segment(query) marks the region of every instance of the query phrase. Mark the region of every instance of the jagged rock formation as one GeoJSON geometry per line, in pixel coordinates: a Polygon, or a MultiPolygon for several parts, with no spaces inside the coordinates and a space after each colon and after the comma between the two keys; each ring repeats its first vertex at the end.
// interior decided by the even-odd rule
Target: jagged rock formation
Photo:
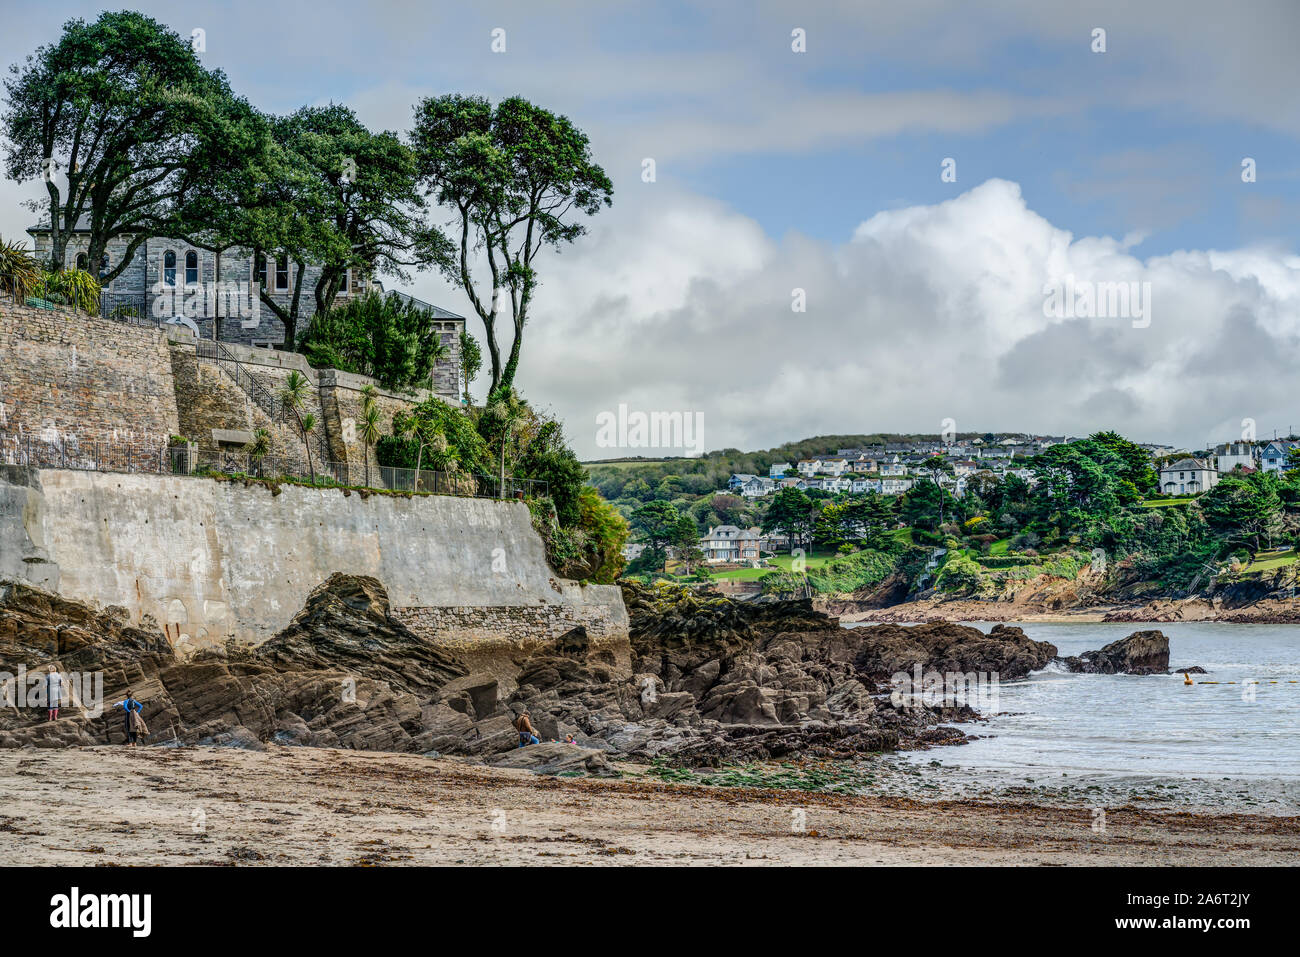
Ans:
{"type": "Polygon", "coordinates": [[[1169,639],[1159,630],[1138,631],[1123,639],[1108,644],[1101,649],[1061,659],[1070,671],[1080,673],[1149,675],[1169,673],[1169,639]]]}
{"type": "Polygon", "coordinates": [[[304,607],[281,633],[256,648],[255,658],[281,669],[300,671],[338,669],[384,682],[406,691],[427,694],[467,672],[459,660],[416,636],[404,625],[390,617],[388,593],[376,578],[336,573],[310,593],[304,607]]]}
{"type": "MultiPolygon", "coordinates": [[[[582,626],[544,644],[523,643],[509,680],[468,669],[462,660],[392,619],[384,586],[374,578],[335,574],[311,593],[303,609],[282,632],[257,648],[232,647],[179,662],[150,620],[133,627],[119,610],[98,611],[27,586],[12,585],[0,592],[0,667],[57,663],[64,671],[103,671],[106,702],[120,700],[128,686],[145,705],[151,743],[204,743],[260,748],[268,742],[456,755],[551,773],[607,773],[609,756],[707,766],[737,760],[795,757],[846,757],[868,752],[965,740],[964,733],[942,722],[976,717],[968,707],[892,706],[889,677],[913,667],[1018,677],[1055,656],[1055,647],[1027,639],[1019,629],[999,626],[987,634],[959,625],[844,627],[803,601],[746,604],[673,586],[623,588],[631,623],[630,656],[617,658],[607,645],[594,646],[582,626]],[[545,744],[517,750],[516,714],[526,711],[545,744]]],[[[92,744],[123,740],[121,713],[87,717],[75,708],[52,723],[40,722],[32,711],[9,708],[0,713],[0,746],[92,744]]]]}
{"type": "Polygon", "coordinates": [[[884,681],[894,673],[911,671],[916,667],[943,672],[998,674],[1000,680],[1017,679],[1043,667],[1057,655],[1057,648],[1049,643],[1030,640],[1019,627],[997,624],[986,634],[973,627],[944,621],[907,626],[883,624],[859,630],[869,632],[869,640],[864,642],[855,663],[862,672],[884,681]]]}
{"type": "Polygon", "coordinates": [[[387,594],[375,579],[337,575],[313,591],[301,613],[284,632],[258,649],[207,650],[188,662],[180,662],[151,620],[132,628],[120,609],[95,610],[27,585],[6,582],[0,590],[0,669],[15,674],[20,664],[30,670],[53,663],[65,674],[102,672],[104,714],[88,715],[80,708],[65,708],[57,722],[37,721],[44,709],[0,708],[0,746],[93,744],[125,740],[122,714],[110,709],[130,689],[144,704],[151,742],[209,743],[259,747],[265,742],[405,751],[426,750],[430,736],[424,727],[422,697],[449,677],[466,673],[458,661],[416,637],[388,614],[387,594]]]}

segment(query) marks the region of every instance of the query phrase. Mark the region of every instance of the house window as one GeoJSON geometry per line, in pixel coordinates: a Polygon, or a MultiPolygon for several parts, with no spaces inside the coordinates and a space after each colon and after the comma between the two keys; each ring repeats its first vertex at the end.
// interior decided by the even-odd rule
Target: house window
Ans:
{"type": "Polygon", "coordinates": [[[88,257],[86,253],[79,253],[76,258],[76,269],[80,271],[86,271],[88,268],[88,257]]]}
{"type": "Polygon", "coordinates": [[[185,260],[185,284],[188,286],[194,286],[199,284],[199,270],[198,257],[196,252],[192,250],[186,253],[185,260]]]}
{"type": "Polygon", "coordinates": [[[162,265],[162,281],[163,285],[175,287],[176,283],[176,255],[174,251],[169,250],[164,253],[162,265]]]}
{"type": "Polygon", "coordinates": [[[287,256],[282,255],[276,259],[275,276],[275,289],[278,291],[287,291],[289,288],[289,266],[287,256]]]}
{"type": "Polygon", "coordinates": [[[349,285],[350,269],[345,269],[342,274],[340,281],[339,295],[347,295],[349,291],[349,285]]]}

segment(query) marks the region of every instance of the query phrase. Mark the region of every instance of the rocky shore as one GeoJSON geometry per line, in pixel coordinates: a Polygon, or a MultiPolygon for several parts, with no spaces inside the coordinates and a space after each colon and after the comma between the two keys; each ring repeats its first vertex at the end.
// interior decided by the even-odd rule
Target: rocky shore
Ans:
{"type": "MultiPolygon", "coordinates": [[[[1058,651],[1005,624],[985,631],[947,621],[905,628],[892,624],[847,629],[806,601],[747,604],[668,585],[624,587],[631,628],[626,654],[592,646],[581,628],[517,654],[504,670],[475,671],[451,651],[415,635],[391,615],[385,588],[374,578],[336,574],[317,588],[287,627],[260,647],[231,647],[181,660],[149,619],[133,625],[119,609],[95,609],[17,582],[0,585],[0,671],[34,674],[55,665],[63,673],[102,672],[106,707],[131,692],[144,703],[150,744],[231,745],[256,750],[272,744],[459,756],[499,766],[562,773],[610,774],[612,759],[705,769],[743,761],[838,759],[966,741],[966,733],[951,725],[980,717],[961,699],[898,702],[891,694],[893,675],[926,672],[1016,679],[1045,666],[1058,651]],[[526,711],[543,744],[518,750],[515,718],[526,711]]],[[[86,746],[124,741],[122,714],[66,708],[54,723],[29,704],[0,709],[0,747],[86,746]]],[[[1137,652],[1103,648],[1097,661],[1122,670],[1156,669],[1163,635],[1143,632],[1137,652]]]]}
{"type": "Polygon", "coordinates": [[[844,622],[922,623],[936,621],[973,622],[1068,622],[1091,623],[1109,622],[1162,623],[1189,621],[1270,624],[1300,624],[1300,600],[1285,598],[1269,598],[1240,605],[1201,598],[1166,598],[1118,603],[1058,604],[1016,600],[987,600],[926,598],[884,606],[849,598],[816,599],[816,606],[844,622]]]}

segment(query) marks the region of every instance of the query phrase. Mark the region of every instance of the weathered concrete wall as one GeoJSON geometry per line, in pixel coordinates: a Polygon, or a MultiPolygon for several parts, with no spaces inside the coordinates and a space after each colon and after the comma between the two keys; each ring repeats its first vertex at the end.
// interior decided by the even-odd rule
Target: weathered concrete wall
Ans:
{"type": "Polygon", "coordinates": [[[0,464],[0,578],[25,579],[50,590],[58,590],[58,566],[51,559],[44,536],[43,515],[43,498],[38,470],[0,464]]]}
{"type": "Polygon", "coordinates": [[[25,471],[0,469],[0,575],[37,580],[68,597],[126,607],[134,617],[153,615],[180,651],[235,639],[257,643],[273,636],[300,610],[310,590],[335,572],[373,575],[387,586],[392,607],[421,633],[452,646],[508,638],[519,641],[535,630],[540,640],[582,623],[597,643],[627,638],[627,615],[617,586],[583,585],[557,578],[545,561],[543,546],[524,504],[442,496],[399,497],[284,486],[278,495],[261,486],[184,476],[135,475],[62,470],[25,471]]]}

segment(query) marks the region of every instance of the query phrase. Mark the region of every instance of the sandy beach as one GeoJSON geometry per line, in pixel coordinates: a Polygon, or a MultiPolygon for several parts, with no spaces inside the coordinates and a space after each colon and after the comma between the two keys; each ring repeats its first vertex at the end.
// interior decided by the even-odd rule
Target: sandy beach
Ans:
{"type": "Polygon", "coordinates": [[[271,865],[600,864],[677,865],[819,864],[1290,865],[1300,850],[1300,817],[1195,813],[1122,807],[1107,809],[1104,831],[1094,830],[1090,809],[1008,801],[936,801],[753,788],[668,784],[631,774],[609,780],[558,778],[409,755],[271,746],[264,751],[200,747],[131,749],[108,747],[0,751],[0,784],[6,797],[0,816],[0,847],[7,862],[46,865],[271,865]]]}

